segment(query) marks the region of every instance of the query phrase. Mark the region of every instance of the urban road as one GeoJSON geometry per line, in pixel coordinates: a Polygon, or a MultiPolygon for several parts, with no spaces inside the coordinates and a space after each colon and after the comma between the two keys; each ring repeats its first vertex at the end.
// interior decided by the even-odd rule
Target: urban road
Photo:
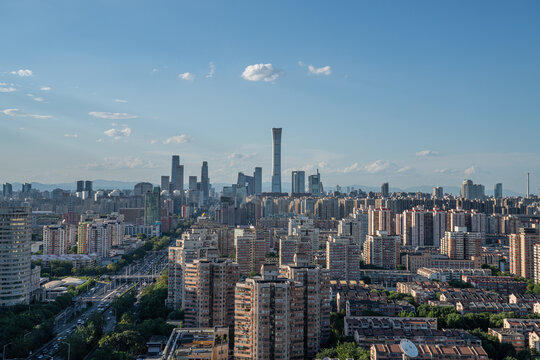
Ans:
{"type": "Polygon", "coordinates": [[[114,299],[123,294],[129,289],[134,288],[140,292],[162,274],[168,265],[167,250],[148,253],[143,259],[133,263],[111,276],[109,282],[103,281],[98,282],[95,286],[74,299],[74,303],[57,317],[55,321],[55,337],[27,357],[28,360],[45,360],[57,353],[64,347],[69,349],[70,345],[66,342],[67,337],[75,331],[78,326],[84,325],[91,313],[96,312],[101,313],[105,319],[104,332],[109,332],[113,330],[116,323],[114,311],[110,305],[114,299]],[[84,309],[91,301],[92,305],[84,309]]]}

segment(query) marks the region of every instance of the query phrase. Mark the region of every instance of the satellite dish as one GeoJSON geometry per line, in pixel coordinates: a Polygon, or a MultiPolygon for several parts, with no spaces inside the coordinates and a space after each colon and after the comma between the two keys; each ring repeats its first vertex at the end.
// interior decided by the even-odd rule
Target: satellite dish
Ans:
{"type": "Polygon", "coordinates": [[[400,347],[403,352],[407,357],[412,358],[416,358],[418,355],[418,350],[414,343],[407,339],[403,339],[400,343],[400,347]]]}

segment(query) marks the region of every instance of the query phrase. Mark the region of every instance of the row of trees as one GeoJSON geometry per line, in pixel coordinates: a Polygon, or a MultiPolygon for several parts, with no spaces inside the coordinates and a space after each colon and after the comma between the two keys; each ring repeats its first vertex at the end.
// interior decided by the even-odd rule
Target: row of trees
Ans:
{"type": "Polygon", "coordinates": [[[29,305],[19,305],[9,308],[0,309],[0,347],[10,342],[13,343],[6,348],[6,357],[26,357],[32,351],[40,347],[54,337],[54,321],[55,317],[71,305],[73,297],[77,296],[88,287],[94,284],[95,280],[90,280],[85,283],[76,287],[70,287],[66,293],[58,296],[54,302],[48,303],[37,303],[29,305]]]}
{"type": "Polygon", "coordinates": [[[152,335],[161,335],[168,336],[174,327],[166,322],[167,318],[183,319],[183,313],[178,311],[170,311],[165,305],[167,294],[167,287],[168,277],[166,271],[158,280],[144,289],[138,302],[134,291],[127,293],[113,302],[112,306],[119,320],[113,332],[105,335],[99,341],[97,349],[92,357],[93,360],[120,360],[131,359],[135,356],[146,351],[145,345],[152,335]]]}

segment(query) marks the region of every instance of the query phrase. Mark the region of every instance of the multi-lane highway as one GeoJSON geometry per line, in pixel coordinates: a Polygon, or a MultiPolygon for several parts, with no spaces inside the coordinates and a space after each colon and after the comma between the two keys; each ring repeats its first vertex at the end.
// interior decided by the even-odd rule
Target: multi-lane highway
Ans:
{"type": "Polygon", "coordinates": [[[66,313],[70,314],[57,321],[55,325],[55,337],[28,357],[26,359],[41,360],[53,356],[63,346],[67,346],[66,339],[77,327],[84,324],[92,312],[97,312],[102,313],[105,319],[105,324],[104,331],[109,332],[113,330],[116,321],[113,310],[110,306],[113,300],[124,293],[131,288],[135,288],[140,291],[146,286],[153,282],[167,267],[167,251],[150,252],[144,259],[134,262],[114,275],[111,275],[109,279],[98,282],[93,288],[82,294],[74,300],[74,303],[66,313]],[[91,302],[92,305],[85,309],[83,308],[91,302]],[[74,316],[71,314],[79,314],[74,316]]]}

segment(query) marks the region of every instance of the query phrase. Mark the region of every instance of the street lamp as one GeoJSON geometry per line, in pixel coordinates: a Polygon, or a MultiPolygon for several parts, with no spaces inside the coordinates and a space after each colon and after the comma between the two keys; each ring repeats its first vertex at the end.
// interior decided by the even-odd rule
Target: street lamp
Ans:
{"type": "Polygon", "coordinates": [[[5,354],[6,348],[9,345],[13,343],[11,342],[8,343],[3,346],[3,353],[2,360],[5,360],[6,358],[5,354]]]}
{"type": "Polygon", "coordinates": [[[71,346],[69,345],[71,344],[64,341],[60,341],[63,343],[68,345],[68,356],[67,360],[70,360],[70,351],[71,353],[70,348],[71,346]]]}

